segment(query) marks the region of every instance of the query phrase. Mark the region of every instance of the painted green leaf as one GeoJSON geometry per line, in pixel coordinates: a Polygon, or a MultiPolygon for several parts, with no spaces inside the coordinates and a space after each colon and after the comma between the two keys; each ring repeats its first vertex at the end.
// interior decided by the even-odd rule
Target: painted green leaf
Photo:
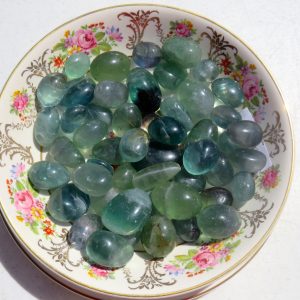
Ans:
{"type": "Polygon", "coordinates": [[[60,42],[62,43],[57,43],[53,48],[52,50],[55,51],[61,50],[65,50],[65,46],[64,43],[60,42]]]}
{"type": "Polygon", "coordinates": [[[98,46],[94,47],[91,51],[91,53],[95,56],[99,55],[101,50],[100,51],[100,47],[98,46]]]}
{"type": "Polygon", "coordinates": [[[32,222],[30,227],[32,231],[36,234],[39,234],[38,228],[38,224],[35,220],[33,223],[32,222]]]}
{"type": "Polygon", "coordinates": [[[109,51],[113,48],[108,44],[109,43],[103,42],[99,44],[99,48],[103,51],[109,51]]]}
{"type": "Polygon", "coordinates": [[[192,249],[188,250],[188,253],[189,257],[192,257],[196,255],[198,251],[195,249],[192,249]]]}
{"type": "Polygon", "coordinates": [[[176,259],[180,261],[186,261],[190,260],[190,256],[186,255],[179,255],[175,256],[176,259]]]}
{"type": "Polygon", "coordinates": [[[185,264],[185,269],[192,269],[196,266],[195,265],[193,261],[190,261],[186,266],[185,264]]]}
{"type": "Polygon", "coordinates": [[[98,41],[102,40],[105,35],[105,33],[103,32],[98,32],[98,34],[97,32],[95,36],[97,40],[98,41]]]}
{"type": "Polygon", "coordinates": [[[258,97],[254,96],[256,97],[253,97],[253,99],[251,101],[253,105],[259,107],[259,101],[258,97]]]}
{"type": "Polygon", "coordinates": [[[16,184],[16,186],[17,190],[21,191],[26,189],[24,185],[19,181],[17,179],[16,184]]]}

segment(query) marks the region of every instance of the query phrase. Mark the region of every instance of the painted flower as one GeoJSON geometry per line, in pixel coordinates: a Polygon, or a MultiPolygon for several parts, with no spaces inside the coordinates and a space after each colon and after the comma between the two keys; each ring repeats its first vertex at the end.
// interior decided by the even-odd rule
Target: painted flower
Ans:
{"type": "Polygon", "coordinates": [[[96,39],[92,30],[88,29],[79,29],[79,30],[75,32],[73,39],[74,44],[78,46],[82,49],[86,51],[91,49],[95,47],[97,44],[97,43],[96,39]]]}
{"type": "Polygon", "coordinates": [[[16,110],[20,112],[24,110],[27,106],[29,101],[29,98],[27,94],[20,94],[14,98],[13,102],[13,106],[16,110]]]}
{"type": "Polygon", "coordinates": [[[188,37],[192,34],[191,33],[189,29],[186,24],[182,23],[178,23],[175,29],[176,33],[179,36],[188,37]]]}
{"type": "Polygon", "coordinates": [[[209,267],[211,267],[217,264],[218,260],[218,255],[214,253],[207,251],[203,252],[199,252],[197,255],[192,258],[195,263],[199,266],[199,268],[205,269],[209,267]]]}
{"type": "Polygon", "coordinates": [[[164,266],[164,268],[169,274],[170,275],[176,275],[174,276],[182,275],[184,273],[184,269],[178,267],[174,265],[168,264],[164,266]]]}
{"type": "Polygon", "coordinates": [[[45,207],[44,202],[43,204],[40,200],[36,200],[35,202],[35,206],[41,209],[44,209],[45,207]]]}
{"type": "Polygon", "coordinates": [[[72,37],[70,36],[69,36],[65,39],[64,46],[66,48],[73,47],[74,45],[74,41],[72,37]]]}
{"type": "Polygon", "coordinates": [[[269,191],[271,188],[275,188],[278,185],[279,181],[279,165],[275,166],[273,166],[268,169],[264,172],[262,174],[260,182],[261,183],[261,187],[269,191]]]}
{"type": "Polygon", "coordinates": [[[19,191],[15,193],[14,198],[14,203],[17,210],[22,212],[26,214],[29,214],[34,204],[34,200],[32,195],[31,194],[28,190],[22,190],[24,191],[19,191]]]}
{"type": "Polygon", "coordinates": [[[71,55],[75,53],[81,52],[81,48],[79,46],[75,45],[74,45],[70,48],[68,48],[68,55],[71,55]]]}
{"type": "Polygon", "coordinates": [[[232,63],[230,59],[228,58],[230,57],[225,57],[223,60],[222,58],[220,63],[219,63],[221,67],[222,67],[225,75],[229,75],[231,73],[232,63]]]}
{"type": "Polygon", "coordinates": [[[257,111],[254,112],[253,115],[255,122],[259,123],[263,121],[264,119],[265,121],[266,111],[264,106],[259,106],[257,110],[257,111]]]}
{"type": "Polygon", "coordinates": [[[243,86],[242,87],[245,97],[249,100],[250,100],[259,93],[259,81],[257,77],[253,74],[248,73],[244,78],[243,86]]]}
{"type": "Polygon", "coordinates": [[[224,248],[224,243],[222,242],[218,242],[220,243],[213,243],[209,245],[208,246],[209,251],[212,252],[218,252],[224,248]]]}
{"type": "Polygon", "coordinates": [[[12,178],[17,179],[25,170],[25,164],[21,163],[17,163],[16,165],[12,165],[11,172],[11,174],[12,178]]]}
{"type": "Polygon", "coordinates": [[[109,39],[119,42],[122,42],[123,38],[122,33],[120,33],[119,28],[115,28],[114,26],[110,27],[108,27],[107,26],[106,33],[109,37],[109,39]]]}
{"type": "Polygon", "coordinates": [[[37,207],[32,207],[30,211],[32,216],[36,219],[39,220],[41,220],[45,218],[44,213],[45,212],[41,209],[37,207]]]}
{"type": "Polygon", "coordinates": [[[91,274],[92,272],[94,276],[101,277],[108,277],[109,275],[109,271],[104,269],[98,268],[94,266],[91,266],[91,270],[90,268],[91,274]]]}
{"type": "Polygon", "coordinates": [[[53,235],[54,231],[53,229],[49,227],[46,227],[42,230],[44,231],[46,235],[53,235]]]}
{"type": "Polygon", "coordinates": [[[190,37],[192,35],[196,33],[196,29],[194,27],[192,22],[186,19],[182,19],[184,20],[180,20],[172,21],[170,23],[170,28],[169,35],[173,35],[174,34],[178,36],[186,37],[190,37]]]}
{"type": "Polygon", "coordinates": [[[64,64],[64,63],[63,59],[59,56],[55,57],[53,59],[54,66],[58,68],[62,67],[64,64]]]}

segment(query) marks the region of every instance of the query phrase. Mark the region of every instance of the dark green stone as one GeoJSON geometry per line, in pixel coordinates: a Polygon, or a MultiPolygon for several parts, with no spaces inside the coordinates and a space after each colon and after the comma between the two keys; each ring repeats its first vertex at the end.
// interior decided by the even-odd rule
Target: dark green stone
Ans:
{"type": "Polygon", "coordinates": [[[173,223],[175,227],[177,235],[184,241],[187,242],[194,242],[199,238],[200,232],[199,228],[198,227],[196,218],[195,217],[190,219],[184,220],[173,220],[173,223]]]}
{"type": "Polygon", "coordinates": [[[232,195],[230,191],[224,188],[220,187],[214,187],[207,189],[202,192],[201,195],[202,200],[205,207],[211,205],[217,204],[228,205],[232,205],[233,201],[233,199],[232,195]]]}
{"type": "Polygon", "coordinates": [[[103,160],[113,165],[119,165],[121,161],[121,157],[119,153],[119,148],[120,140],[122,140],[118,137],[114,138],[111,138],[105,139],[101,141],[94,146],[92,150],[92,155],[96,158],[103,160]]]}
{"type": "Polygon", "coordinates": [[[194,175],[190,174],[185,170],[183,169],[175,176],[174,181],[177,182],[181,183],[187,186],[189,186],[197,190],[197,191],[201,191],[205,188],[206,182],[205,176],[199,175],[194,175]]]}

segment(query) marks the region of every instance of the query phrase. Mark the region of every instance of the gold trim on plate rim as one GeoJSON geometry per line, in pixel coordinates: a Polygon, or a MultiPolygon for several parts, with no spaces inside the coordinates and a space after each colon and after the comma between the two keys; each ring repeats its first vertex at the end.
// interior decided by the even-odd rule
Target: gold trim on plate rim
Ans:
{"type": "MultiPolygon", "coordinates": [[[[291,159],[291,169],[288,184],[283,201],[272,223],[266,232],[253,248],[238,261],[225,271],[214,277],[193,287],[172,292],[153,295],[135,295],[115,293],[110,291],[96,289],[73,279],[68,276],[63,274],[59,271],[52,269],[51,265],[46,262],[41,260],[24,241],[20,235],[15,231],[0,202],[1,215],[3,216],[14,236],[31,255],[43,265],[43,271],[52,278],[50,274],[48,274],[46,269],[50,269],[60,277],[62,277],[72,283],[88,289],[94,292],[107,294],[108,295],[126,296],[134,298],[141,298],[145,297],[150,298],[156,298],[164,296],[177,295],[184,294],[208,285],[221,278],[238,267],[240,265],[248,259],[251,260],[263,245],[271,233],[281,214],[284,206],[287,200],[287,196],[290,190],[294,171],[294,162],[295,152],[294,135],[289,114],[284,102],[282,94],[271,73],[267,67],[251,48],[241,39],[223,26],[214,21],[213,21],[206,17],[188,10],[173,6],[149,3],[139,3],[133,4],[127,4],[111,6],[96,10],[83,14],[64,23],[48,33],[33,46],[32,46],[18,63],[10,74],[1,91],[0,96],[0,100],[5,89],[8,83],[21,63],[25,60],[30,52],[38,45],[52,34],[64,26],[83,17],[99,12],[116,8],[125,7],[139,7],[146,6],[168,8],[190,14],[203,19],[221,28],[235,38],[249,50],[264,67],[276,87],[281,98],[282,104],[286,112],[291,135],[292,152],[291,159]]],[[[228,279],[241,269],[241,267],[228,278],[228,279]]],[[[227,280],[226,278],[224,281],[220,282],[217,286],[227,280]]],[[[72,290],[73,288],[67,287],[72,290]]]]}

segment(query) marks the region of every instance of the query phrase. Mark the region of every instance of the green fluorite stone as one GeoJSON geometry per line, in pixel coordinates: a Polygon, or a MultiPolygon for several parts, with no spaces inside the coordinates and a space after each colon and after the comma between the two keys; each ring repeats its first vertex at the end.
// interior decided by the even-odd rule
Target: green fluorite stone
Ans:
{"type": "Polygon", "coordinates": [[[230,191],[224,188],[220,187],[214,187],[207,189],[201,193],[202,201],[203,199],[203,204],[205,207],[211,205],[219,204],[226,205],[232,205],[233,201],[233,197],[230,191]]]}
{"type": "Polygon", "coordinates": [[[91,103],[87,105],[88,113],[91,118],[98,120],[100,120],[107,124],[107,125],[109,128],[112,122],[112,113],[110,110],[110,109],[102,107],[93,103],[91,103]]]}
{"type": "Polygon", "coordinates": [[[201,211],[202,203],[201,198],[197,190],[184,184],[175,182],[166,182],[159,185],[157,185],[151,193],[151,197],[153,204],[158,211],[163,215],[170,219],[181,220],[187,219],[192,217],[199,213],[200,209],[201,211]]]}
{"type": "Polygon", "coordinates": [[[92,213],[96,214],[100,216],[101,216],[105,207],[114,197],[118,195],[118,193],[120,192],[113,188],[112,188],[105,194],[106,195],[94,197],[96,196],[90,196],[90,207],[89,212],[92,213]]]}
{"type": "Polygon", "coordinates": [[[88,162],[81,165],[74,171],[73,176],[73,181],[76,186],[82,191],[87,194],[91,196],[101,196],[105,194],[112,186],[112,175],[110,171],[105,167],[101,165],[92,162],[88,162]]]}
{"type": "Polygon", "coordinates": [[[217,204],[215,205],[211,205],[203,209],[197,216],[197,222],[200,229],[203,234],[213,239],[223,239],[227,238],[237,231],[240,227],[241,223],[241,219],[239,214],[232,206],[224,205],[217,204]]]}
{"type": "Polygon", "coordinates": [[[121,136],[126,133],[129,129],[137,128],[141,126],[142,122],[142,116],[140,111],[136,105],[132,103],[125,103],[117,109],[115,111],[113,115],[112,124],[112,128],[114,132],[117,136],[121,136]]]}
{"type": "Polygon", "coordinates": [[[81,77],[87,73],[90,67],[90,60],[88,55],[82,52],[78,52],[71,55],[67,60],[64,67],[64,71],[68,78],[71,79],[76,79],[81,77]]]}
{"type": "Polygon", "coordinates": [[[113,177],[113,186],[118,189],[121,190],[123,190],[133,188],[133,183],[132,181],[136,171],[129,163],[125,163],[121,165],[115,170],[113,177]]]}
{"type": "Polygon", "coordinates": [[[148,222],[144,226],[141,236],[141,241],[144,248],[148,254],[155,258],[165,257],[175,248],[176,244],[176,232],[174,226],[171,221],[166,218],[162,216],[152,216],[148,222]]]}
{"type": "Polygon", "coordinates": [[[118,268],[124,266],[132,257],[134,253],[133,247],[128,242],[124,237],[108,231],[96,231],[88,238],[86,246],[86,254],[89,260],[99,265],[110,268],[118,268]]]}
{"type": "Polygon", "coordinates": [[[200,81],[203,81],[210,82],[217,78],[217,75],[218,77],[220,71],[218,65],[213,61],[209,59],[205,59],[197,63],[196,64],[191,70],[192,77],[200,81]]]}
{"type": "Polygon", "coordinates": [[[89,116],[87,107],[83,105],[75,105],[77,106],[70,107],[66,109],[63,113],[61,117],[61,128],[64,133],[70,133],[74,132],[77,128],[81,126],[87,122],[89,116]]]}
{"type": "Polygon", "coordinates": [[[218,105],[220,106],[216,106],[213,110],[211,116],[212,121],[218,126],[225,129],[232,123],[241,120],[241,116],[240,113],[230,106],[222,105],[218,105]]]}
{"type": "Polygon", "coordinates": [[[113,165],[119,165],[121,161],[121,157],[119,153],[119,148],[120,140],[122,140],[118,137],[114,138],[108,138],[101,141],[95,145],[94,146],[92,150],[92,155],[97,158],[105,161],[113,165]]]}
{"type": "Polygon", "coordinates": [[[194,242],[199,238],[200,232],[199,228],[198,227],[196,218],[195,217],[190,219],[184,220],[173,220],[173,223],[175,227],[177,235],[184,241],[187,242],[194,242]]]}
{"type": "Polygon", "coordinates": [[[168,61],[172,63],[176,63],[180,65],[185,68],[193,67],[192,66],[201,60],[201,49],[199,44],[192,39],[181,37],[172,37],[166,40],[163,45],[162,50],[163,58],[168,61]]]}
{"type": "Polygon", "coordinates": [[[96,81],[111,80],[116,81],[120,81],[120,82],[126,78],[130,70],[130,66],[131,62],[129,57],[122,53],[117,51],[109,51],[99,55],[92,61],[90,70],[93,77],[96,81]]]}
{"type": "Polygon", "coordinates": [[[148,147],[149,141],[147,133],[141,129],[131,129],[126,132],[122,137],[119,146],[119,152],[123,161],[126,162],[136,162],[144,158],[146,155],[148,151],[148,147]]]}
{"type": "Polygon", "coordinates": [[[238,149],[240,148],[239,146],[232,142],[228,135],[226,131],[225,131],[221,133],[218,139],[218,146],[221,151],[227,156],[229,156],[233,153],[238,149]]]}
{"type": "Polygon", "coordinates": [[[197,190],[197,191],[201,191],[205,188],[206,182],[206,180],[204,176],[200,175],[194,175],[190,174],[185,170],[183,169],[175,176],[174,181],[177,182],[181,183],[185,185],[193,188],[197,190]]]}
{"type": "Polygon", "coordinates": [[[120,193],[107,204],[102,214],[102,221],[105,227],[111,231],[123,235],[131,235],[141,230],[145,223],[149,218],[151,214],[152,209],[152,205],[149,194],[140,189],[135,189],[130,189],[120,193]]]}
{"type": "Polygon", "coordinates": [[[54,162],[40,161],[33,164],[30,168],[28,172],[28,177],[30,181],[36,189],[43,190],[50,190],[64,185],[68,182],[70,178],[68,170],[65,167],[58,163],[54,162]]]}
{"type": "Polygon", "coordinates": [[[145,168],[136,173],[133,178],[133,185],[137,188],[139,188],[147,191],[152,189],[156,185],[164,181],[167,181],[171,179],[181,170],[180,165],[174,162],[165,162],[163,163],[159,163],[145,168]]]}

